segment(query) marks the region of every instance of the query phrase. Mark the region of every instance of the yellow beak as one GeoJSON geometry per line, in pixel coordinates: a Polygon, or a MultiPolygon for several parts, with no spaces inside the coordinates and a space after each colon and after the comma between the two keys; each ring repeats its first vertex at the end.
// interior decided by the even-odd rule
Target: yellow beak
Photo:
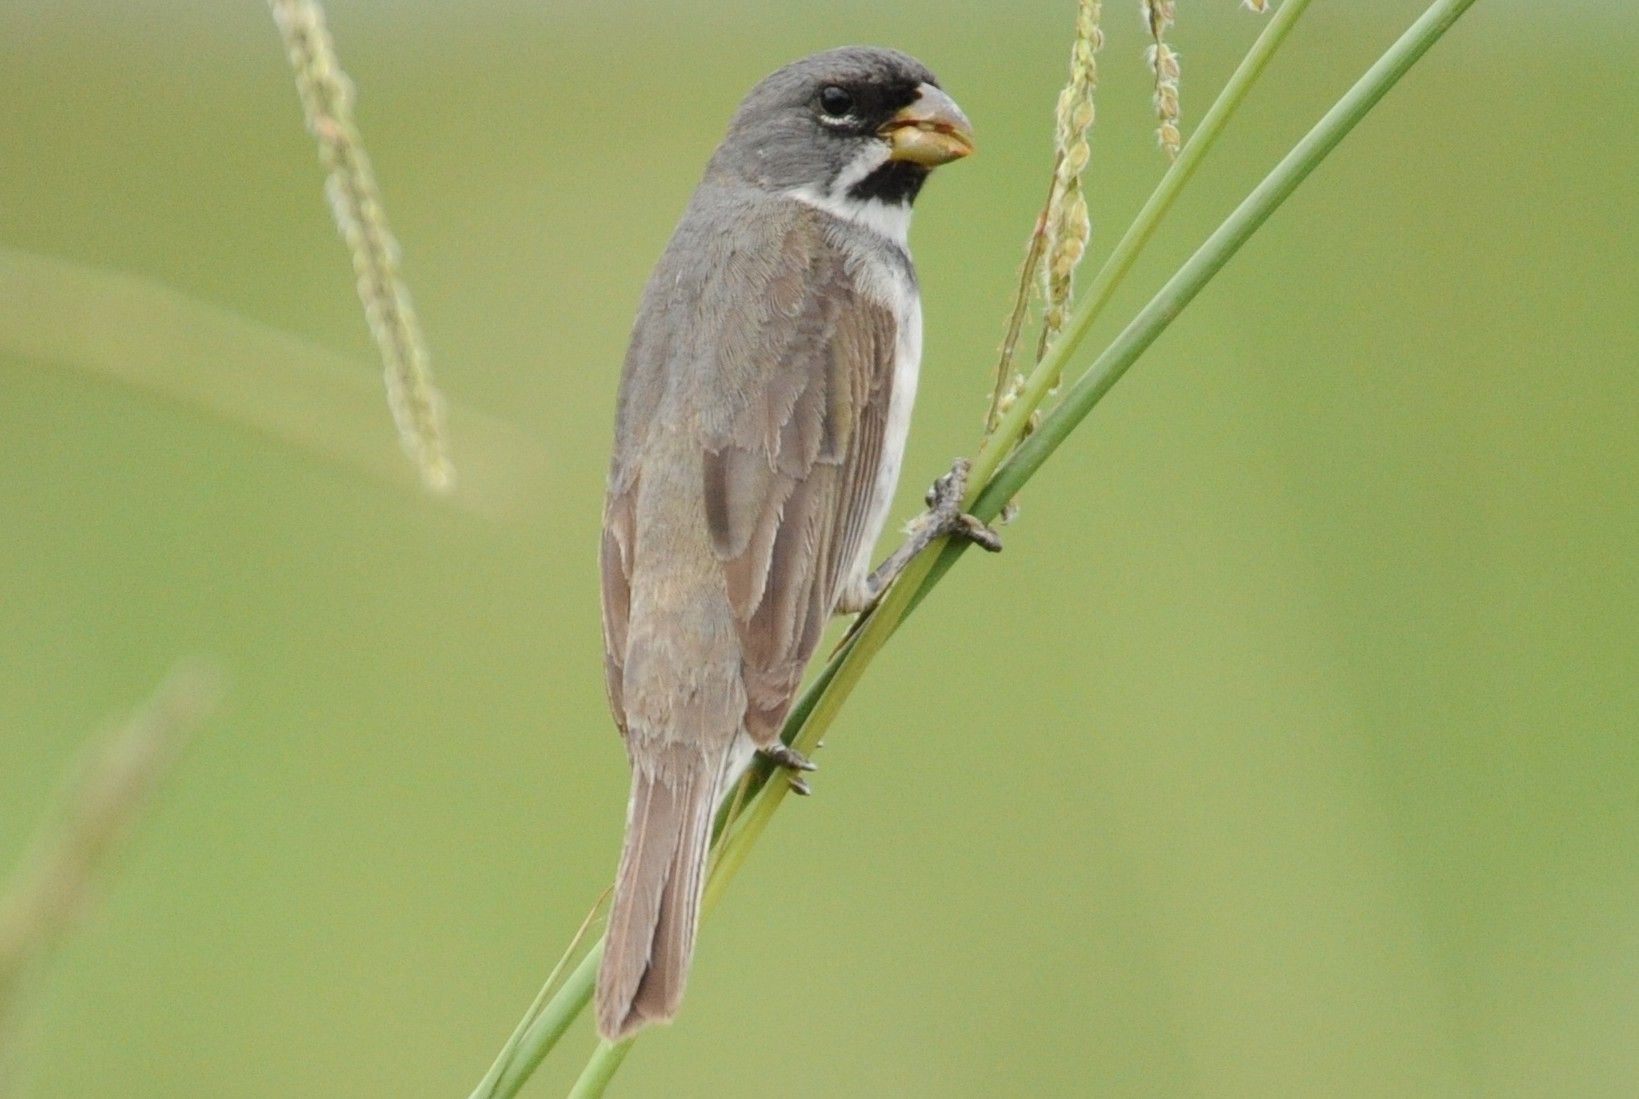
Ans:
{"type": "Polygon", "coordinates": [[[918,98],[893,116],[877,133],[891,145],[889,160],[910,162],[930,168],[970,155],[974,150],[971,124],[956,103],[938,87],[924,83],[919,88],[918,98]]]}

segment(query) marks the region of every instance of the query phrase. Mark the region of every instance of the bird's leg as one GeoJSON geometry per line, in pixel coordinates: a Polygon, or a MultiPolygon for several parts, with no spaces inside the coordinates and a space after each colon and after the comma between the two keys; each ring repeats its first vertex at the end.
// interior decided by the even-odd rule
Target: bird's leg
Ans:
{"type": "Polygon", "coordinates": [[[912,522],[907,540],[870,574],[844,590],[836,606],[839,613],[867,611],[873,607],[892,583],[918,554],[939,538],[947,536],[973,542],[989,552],[999,552],[1002,548],[1000,537],[982,521],[961,510],[971,463],[965,458],[956,460],[949,472],[936,480],[925,496],[929,510],[912,522]]]}

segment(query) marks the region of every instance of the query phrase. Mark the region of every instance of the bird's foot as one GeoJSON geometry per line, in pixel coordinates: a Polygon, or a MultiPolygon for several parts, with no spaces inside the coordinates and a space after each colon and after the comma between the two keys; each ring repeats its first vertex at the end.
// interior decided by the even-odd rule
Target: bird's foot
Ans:
{"type": "Polygon", "coordinates": [[[971,464],[970,459],[960,458],[955,461],[950,471],[936,480],[925,495],[931,531],[928,541],[941,536],[948,536],[969,541],[992,553],[1001,551],[1002,543],[998,534],[976,517],[961,510],[971,464]]]}
{"type": "Polygon", "coordinates": [[[964,458],[956,460],[949,472],[936,480],[925,495],[928,511],[917,517],[909,527],[907,540],[875,570],[852,584],[841,593],[836,608],[839,613],[860,613],[855,629],[874,608],[889,587],[914,558],[939,538],[948,536],[972,542],[990,552],[1000,552],[1002,540],[990,527],[962,509],[971,462],[964,458]]]}
{"type": "Polygon", "coordinates": [[[758,748],[758,752],[773,763],[789,770],[799,772],[811,772],[819,769],[806,756],[783,742],[777,741],[771,746],[758,748]]]}
{"type": "Polygon", "coordinates": [[[785,769],[787,782],[793,792],[802,796],[807,796],[812,792],[805,780],[801,777],[803,773],[817,770],[817,766],[801,753],[777,739],[772,746],[758,748],[758,752],[777,766],[785,769]]]}

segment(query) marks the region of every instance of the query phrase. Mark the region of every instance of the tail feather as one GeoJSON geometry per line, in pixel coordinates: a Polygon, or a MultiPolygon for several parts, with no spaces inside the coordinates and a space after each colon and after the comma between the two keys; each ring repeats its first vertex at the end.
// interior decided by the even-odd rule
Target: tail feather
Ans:
{"type": "Polygon", "coordinates": [[[600,1035],[612,1041],[626,1037],[648,1023],[668,1021],[677,1013],[684,991],[695,939],[718,777],[715,770],[701,766],[680,775],[658,775],[641,766],[634,769],[627,833],[618,873],[596,992],[596,1014],[600,1035]]]}

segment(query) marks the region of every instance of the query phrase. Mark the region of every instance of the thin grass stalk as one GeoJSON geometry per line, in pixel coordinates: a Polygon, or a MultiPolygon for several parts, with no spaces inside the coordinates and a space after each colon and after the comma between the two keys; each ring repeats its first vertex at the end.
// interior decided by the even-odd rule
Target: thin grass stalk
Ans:
{"type": "MultiPolygon", "coordinates": [[[[1068,392],[1064,400],[997,476],[979,492],[971,510],[981,518],[990,518],[1020,489],[1129,368],[1250,237],[1421,56],[1476,0],[1437,0],[1242,203],[1068,392]]],[[[821,737],[872,658],[907,614],[948,570],[962,549],[947,543],[940,553],[919,557],[864,625],[836,655],[802,699],[785,727],[788,743],[808,748],[821,737]]],[[[745,852],[760,834],[786,790],[785,783],[766,783],[748,808],[744,825],[727,836],[719,873],[729,873],[744,860],[745,852]]],[[[573,975],[559,998],[577,997],[582,1007],[590,997],[591,975],[586,975],[584,990],[574,988],[573,975]]],[[[1073,321],[1064,338],[1080,338],[1073,321]]],[[[602,1074],[597,1086],[606,1087],[610,1075],[602,1074]]],[[[587,1097],[603,1094],[601,1089],[580,1092],[587,1097]]]]}
{"type": "Polygon", "coordinates": [[[541,1014],[557,987],[557,983],[612,893],[612,884],[600,896],[588,912],[581,925],[549,974],[527,1012],[493,1063],[489,1071],[472,1094],[472,1099],[488,1099],[495,1094],[495,1089],[507,1066],[512,1063],[517,1051],[536,1018],[541,1014]]]}
{"type": "Polygon", "coordinates": [[[516,1044],[511,1058],[499,1058],[487,1077],[488,1087],[482,1084],[470,1099],[513,1099],[591,1000],[597,969],[603,954],[604,942],[601,936],[543,1008],[535,1015],[516,1044]]]}
{"type": "Polygon", "coordinates": [[[1011,386],[1012,365],[1018,342],[1027,316],[1036,275],[1046,244],[1049,213],[1057,190],[1059,162],[1064,154],[1057,151],[1049,178],[1048,195],[1033,227],[1010,314],[1007,329],[998,357],[991,399],[985,420],[985,432],[994,430],[1002,410],[1003,401],[1011,386]]]}

